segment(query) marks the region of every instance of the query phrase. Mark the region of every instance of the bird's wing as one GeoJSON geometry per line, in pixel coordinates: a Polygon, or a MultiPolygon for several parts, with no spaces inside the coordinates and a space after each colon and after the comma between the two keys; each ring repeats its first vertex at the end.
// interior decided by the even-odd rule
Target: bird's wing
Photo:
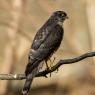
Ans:
{"type": "Polygon", "coordinates": [[[60,45],[60,44],[62,40],[63,34],[63,30],[62,26],[58,25],[55,26],[51,28],[53,29],[49,30],[49,34],[50,33],[46,38],[40,45],[35,55],[36,55],[35,59],[36,58],[43,60],[46,56],[50,56],[50,54],[54,52],[56,50],[57,50],[60,45]]]}
{"type": "Polygon", "coordinates": [[[41,28],[37,33],[35,36],[34,41],[33,39],[32,49],[37,50],[44,41],[46,40],[50,33],[51,27],[43,27],[45,28],[41,28]]]}
{"type": "Polygon", "coordinates": [[[28,56],[28,63],[26,67],[25,74],[27,75],[32,72],[32,70],[36,68],[37,66],[38,68],[39,63],[43,60],[39,58],[39,56],[42,51],[38,51],[38,50],[42,44],[43,42],[44,44],[44,42],[50,34],[50,31],[51,27],[42,27],[37,33],[33,41],[33,43],[28,56]]]}

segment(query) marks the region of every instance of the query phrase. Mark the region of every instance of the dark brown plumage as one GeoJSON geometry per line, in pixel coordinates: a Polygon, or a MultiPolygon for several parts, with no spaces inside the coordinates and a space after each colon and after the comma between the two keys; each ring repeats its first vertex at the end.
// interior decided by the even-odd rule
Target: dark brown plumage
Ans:
{"type": "Polygon", "coordinates": [[[53,13],[53,14],[43,26],[44,27],[40,28],[35,37],[33,41],[33,43],[30,50],[29,55],[28,63],[26,67],[25,73],[27,77],[22,93],[24,94],[22,95],[27,95],[27,94],[29,91],[32,81],[35,76],[39,71],[39,67],[40,67],[42,61],[47,61],[52,54],[57,50],[61,43],[63,36],[64,31],[62,26],[63,22],[67,17],[67,14],[65,12],[61,11],[57,11],[53,13]]]}

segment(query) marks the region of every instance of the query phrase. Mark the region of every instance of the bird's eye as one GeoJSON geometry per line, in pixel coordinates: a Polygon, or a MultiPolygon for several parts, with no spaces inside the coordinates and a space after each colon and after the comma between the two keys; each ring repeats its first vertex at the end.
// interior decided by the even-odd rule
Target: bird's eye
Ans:
{"type": "Polygon", "coordinates": [[[60,15],[63,17],[64,17],[64,14],[60,15]]]}
{"type": "Polygon", "coordinates": [[[64,17],[64,14],[59,14],[60,17],[64,17]]]}

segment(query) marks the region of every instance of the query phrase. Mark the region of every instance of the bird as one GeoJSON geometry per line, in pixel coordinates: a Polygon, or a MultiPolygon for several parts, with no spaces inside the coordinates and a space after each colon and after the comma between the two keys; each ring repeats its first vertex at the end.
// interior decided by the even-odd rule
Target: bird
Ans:
{"type": "Polygon", "coordinates": [[[45,61],[48,66],[47,60],[48,61],[55,51],[57,51],[57,50],[59,47],[63,38],[64,32],[63,26],[63,22],[68,18],[67,13],[63,11],[56,11],[54,12],[53,13],[46,22],[38,31],[35,36],[29,52],[28,59],[28,63],[26,67],[25,72],[26,80],[24,86],[22,90],[22,94],[24,95],[28,95],[33,79],[39,72],[39,67],[42,67],[40,66],[45,63],[42,61],[45,61]]]}

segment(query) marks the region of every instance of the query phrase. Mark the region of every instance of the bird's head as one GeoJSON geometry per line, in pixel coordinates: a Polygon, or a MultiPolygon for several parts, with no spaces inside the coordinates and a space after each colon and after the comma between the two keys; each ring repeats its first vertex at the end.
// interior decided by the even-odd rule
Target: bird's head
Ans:
{"type": "Polygon", "coordinates": [[[52,16],[56,18],[55,19],[61,22],[62,22],[66,19],[68,19],[68,18],[67,14],[63,11],[58,11],[54,12],[52,16]]]}

